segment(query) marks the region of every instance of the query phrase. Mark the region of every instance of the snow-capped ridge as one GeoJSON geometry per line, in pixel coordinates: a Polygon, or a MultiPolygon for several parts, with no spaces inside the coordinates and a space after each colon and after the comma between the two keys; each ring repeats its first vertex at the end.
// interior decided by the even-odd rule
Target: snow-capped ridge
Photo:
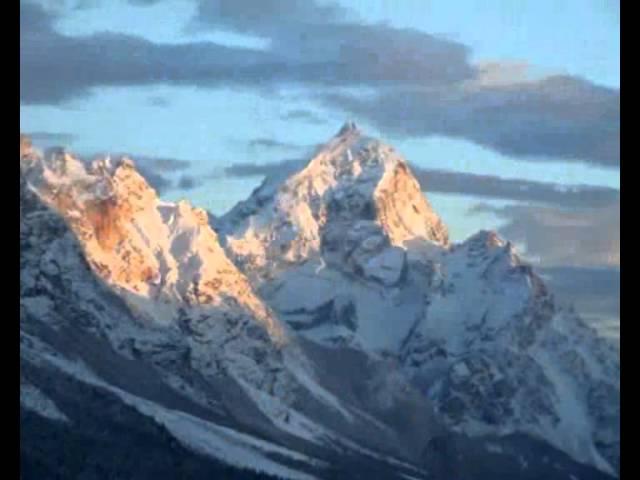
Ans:
{"type": "Polygon", "coordinates": [[[176,318],[178,306],[182,304],[228,308],[232,310],[243,310],[264,326],[277,342],[285,338],[284,330],[272,314],[255,295],[248,281],[227,258],[208,222],[208,215],[203,209],[195,208],[183,200],[176,204],[161,201],[154,190],[138,172],[133,161],[126,156],[116,159],[109,157],[100,158],[87,165],[66,151],[34,157],[24,172],[25,179],[43,201],[63,216],[79,239],[88,260],[98,275],[123,293],[124,297],[138,313],[161,324],[171,323],[176,318]]]}
{"type": "Polygon", "coordinates": [[[334,137],[319,149],[302,169],[279,181],[268,179],[246,199],[219,220],[217,227],[225,238],[223,242],[236,262],[247,267],[251,264],[254,271],[248,274],[258,274],[270,265],[297,263],[322,256],[329,237],[339,244],[336,234],[367,240],[361,234],[363,222],[370,222],[369,231],[376,236],[380,234],[389,246],[404,248],[406,242],[420,238],[440,246],[448,245],[448,236],[446,228],[427,200],[406,162],[393,148],[374,138],[368,137],[351,122],[347,122],[334,137]]]}

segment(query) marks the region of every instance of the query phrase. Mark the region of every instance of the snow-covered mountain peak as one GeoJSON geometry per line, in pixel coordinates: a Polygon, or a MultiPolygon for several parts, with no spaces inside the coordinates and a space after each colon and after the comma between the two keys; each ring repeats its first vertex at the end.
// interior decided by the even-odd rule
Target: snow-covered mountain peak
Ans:
{"type": "MultiPolygon", "coordinates": [[[[329,244],[342,243],[335,235],[345,235],[352,239],[359,238],[358,244],[366,241],[382,248],[390,247],[405,248],[407,242],[420,239],[440,246],[448,245],[448,236],[446,228],[425,197],[405,160],[391,147],[376,139],[366,136],[349,121],[335,137],[319,148],[304,168],[282,180],[267,180],[245,201],[240,203],[221,219],[217,225],[232,256],[254,273],[289,263],[297,263],[322,256],[329,244]]],[[[374,254],[382,253],[376,246],[374,254]]],[[[363,245],[369,251],[373,245],[363,245]]]]}
{"type": "Polygon", "coordinates": [[[32,155],[29,164],[22,169],[27,182],[43,201],[59,213],[68,223],[80,241],[88,261],[98,275],[115,288],[119,290],[132,309],[155,324],[172,324],[177,319],[179,309],[185,305],[200,309],[217,308],[250,315],[265,327],[274,340],[280,341],[285,338],[284,331],[271,312],[255,295],[248,281],[228,259],[208,221],[206,212],[183,201],[177,203],[163,202],[136,169],[133,161],[126,157],[114,160],[108,157],[96,160],[87,166],[68,152],[61,151],[43,155],[32,155]]]}

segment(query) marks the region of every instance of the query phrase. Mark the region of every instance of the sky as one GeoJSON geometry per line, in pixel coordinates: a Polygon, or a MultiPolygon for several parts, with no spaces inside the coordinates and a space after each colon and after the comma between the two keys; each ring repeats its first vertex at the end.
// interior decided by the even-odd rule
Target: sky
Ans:
{"type": "Polygon", "coordinates": [[[448,226],[454,241],[460,241],[480,229],[494,229],[516,243],[524,256],[542,268],[588,271],[619,268],[620,110],[619,1],[599,0],[476,1],[368,0],[21,0],[20,128],[43,148],[61,145],[84,157],[107,153],[131,155],[163,197],[173,200],[184,198],[218,216],[249,195],[266,174],[285,165],[303,165],[315,147],[332,137],[346,120],[354,120],[363,131],[393,145],[409,161],[429,199],[448,226]]]}

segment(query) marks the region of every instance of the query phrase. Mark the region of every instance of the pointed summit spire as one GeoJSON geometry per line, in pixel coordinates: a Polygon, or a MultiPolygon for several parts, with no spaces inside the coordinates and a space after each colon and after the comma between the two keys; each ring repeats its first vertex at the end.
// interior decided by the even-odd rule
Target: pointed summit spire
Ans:
{"type": "Polygon", "coordinates": [[[338,133],[338,136],[342,136],[348,133],[355,132],[359,131],[354,121],[346,121],[341,128],[338,133]]]}

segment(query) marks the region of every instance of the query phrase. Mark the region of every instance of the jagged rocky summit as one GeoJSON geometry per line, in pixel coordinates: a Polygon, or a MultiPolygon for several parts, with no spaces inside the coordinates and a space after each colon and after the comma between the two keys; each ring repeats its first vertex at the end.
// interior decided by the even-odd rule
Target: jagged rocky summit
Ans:
{"type": "Polygon", "coordinates": [[[379,472],[378,478],[515,478],[606,478],[619,470],[619,352],[573,314],[558,310],[543,282],[495,232],[480,232],[461,244],[450,244],[445,226],[426,199],[405,160],[389,146],[362,133],[349,122],[299,172],[269,179],[210,228],[206,213],[185,203],[162,202],[128,158],[97,160],[88,166],[63,150],[44,157],[21,135],[21,406],[52,423],[79,426],[72,407],[75,394],[93,409],[85,390],[98,391],[130,409],[137,425],[150,419],[192,451],[206,458],[287,478],[353,478],[354,473],[379,472]],[[47,377],[71,386],[63,393],[47,377]]]}
{"type": "Polygon", "coordinates": [[[320,149],[303,169],[280,182],[268,178],[246,201],[241,202],[217,223],[228,250],[236,262],[258,282],[262,271],[268,272],[304,261],[321,259],[390,286],[399,278],[409,242],[422,241],[427,244],[445,245],[449,242],[447,230],[422,193],[406,162],[392,148],[362,134],[353,123],[346,123],[334,138],[320,149]]]}

